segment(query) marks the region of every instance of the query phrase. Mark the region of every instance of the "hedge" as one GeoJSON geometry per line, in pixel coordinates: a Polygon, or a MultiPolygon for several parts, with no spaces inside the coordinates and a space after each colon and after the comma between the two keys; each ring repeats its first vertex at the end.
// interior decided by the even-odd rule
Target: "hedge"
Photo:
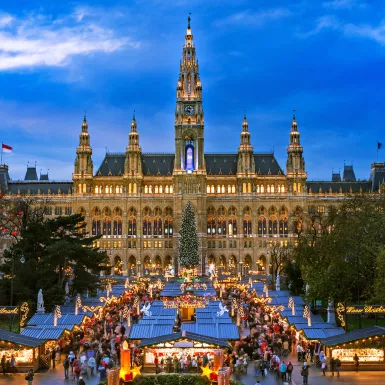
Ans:
{"type": "MultiPolygon", "coordinates": [[[[205,377],[194,375],[167,374],[144,376],[137,376],[131,384],[134,385],[209,385],[212,383],[205,377]]],[[[230,381],[230,385],[243,385],[241,382],[230,381]]],[[[107,385],[107,381],[102,381],[97,385],[107,385]]]]}

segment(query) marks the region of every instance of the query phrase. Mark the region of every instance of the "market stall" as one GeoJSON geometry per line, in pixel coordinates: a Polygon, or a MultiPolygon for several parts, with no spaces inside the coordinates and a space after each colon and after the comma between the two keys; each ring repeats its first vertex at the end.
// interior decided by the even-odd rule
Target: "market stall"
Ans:
{"type": "Polygon", "coordinates": [[[194,356],[203,355],[204,353],[213,355],[215,349],[221,348],[224,349],[231,350],[230,344],[224,339],[214,338],[188,332],[181,332],[175,333],[152,338],[149,338],[142,340],[137,347],[144,349],[144,365],[153,366],[155,355],[162,357],[178,355],[182,354],[194,356]]]}
{"type": "Polygon", "coordinates": [[[354,358],[356,354],[359,359],[359,366],[360,370],[385,370],[385,356],[384,352],[385,346],[385,327],[373,326],[366,328],[357,330],[334,336],[322,339],[321,342],[326,348],[326,355],[329,357],[339,358],[344,368],[349,370],[354,368],[354,358]]]}
{"type": "Polygon", "coordinates": [[[39,356],[44,354],[45,350],[45,341],[41,339],[25,336],[15,333],[0,330],[0,355],[1,357],[5,356],[6,362],[9,362],[14,355],[16,362],[16,368],[18,372],[26,372],[30,369],[37,370],[39,367],[39,356]]]}

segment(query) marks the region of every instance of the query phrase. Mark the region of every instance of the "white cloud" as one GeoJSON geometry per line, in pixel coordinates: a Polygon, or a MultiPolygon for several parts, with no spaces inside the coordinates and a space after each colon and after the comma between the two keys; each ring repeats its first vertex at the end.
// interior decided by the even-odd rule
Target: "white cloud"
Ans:
{"type": "Polygon", "coordinates": [[[329,8],[337,10],[338,9],[351,9],[355,7],[361,7],[361,8],[366,6],[364,3],[358,0],[333,0],[331,1],[327,1],[323,3],[324,8],[329,8]]]}
{"type": "Polygon", "coordinates": [[[296,34],[300,37],[307,37],[315,35],[321,32],[326,29],[331,29],[336,30],[340,28],[341,24],[337,18],[335,16],[331,15],[326,15],[317,19],[316,24],[314,28],[307,32],[300,33],[296,34]]]}
{"type": "Polygon", "coordinates": [[[344,26],[344,31],[345,35],[350,36],[357,36],[369,38],[373,40],[382,45],[385,45],[385,25],[384,23],[376,27],[368,25],[360,25],[360,26],[352,24],[348,24],[344,26]]]}
{"type": "Polygon", "coordinates": [[[78,9],[70,16],[54,19],[45,15],[38,14],[22,19],[7,15],[0,16],[0,71],[41,66],[66,66],[72,57],[78,55],[88,55],[97,52],[110,53],[127,46],[135,49],[140,47],[140,43],[127,37],[120,37],[111,29],[105,28],[91,18],[86,18],[87,11],[78,9]]]}
{"type": "Polygon", "coordinates": [[[233,14],[223,19],[217,21],[215,25],[219,26],[236,25],[240,25],[256,27],[260,27],[270,22],[282,19],[288,17],[292,15],[291,11],[285,8],[273,8],[271,9],[264,10],[257,12],[253,12],[249,10],[244,11],[233,14]]]}

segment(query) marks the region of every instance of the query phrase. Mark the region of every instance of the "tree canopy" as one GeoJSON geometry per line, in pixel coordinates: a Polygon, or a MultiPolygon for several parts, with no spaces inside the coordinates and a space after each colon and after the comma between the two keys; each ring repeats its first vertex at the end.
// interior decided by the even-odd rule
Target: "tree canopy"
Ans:
{"type": "MultiPolygon", "coordinates": [[[[28,214],[22,213],[23,220],[28,224],[20,227],[20,235],[15,243],[4,252],[4,264],[0,266],[0,271],[4,273],[5,278],[10,278],[12,269],[12,258],[14,262],[14,303],[21,301],[28,301],[35,302],[39,288],[43,290],[45,304],[63,303],[66,282],[68,282],[72,293],[79,293],[95,289],[99,282],[99,275],[108,261],[106,254],[93,246],[94,240],[99,237],[89,237],[85,231],[86,224],[82,215],[78,214],[57,217],[52,219],[27,220],[28,214]],[[26,261],[23,265],[20,261],[22,255],[26,261]]],[[[0,283],[0,291],[5,294],[2,301],[7,302],[10,294],[10,279],[2,279],[0,283]]]]}

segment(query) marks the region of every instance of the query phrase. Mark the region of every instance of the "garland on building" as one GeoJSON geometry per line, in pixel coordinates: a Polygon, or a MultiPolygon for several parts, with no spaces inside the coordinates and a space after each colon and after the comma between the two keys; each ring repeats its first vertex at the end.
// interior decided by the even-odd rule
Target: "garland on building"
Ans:
{"type": "Polygon", "coordinates": [[[179,262],[182,267],[190,267],[199,265],[200,261],[199,252],[199,241],[197,231],[194,209],[190,201],[189,201],[183,211],[180,233],[179,250],[179,262]]]}

